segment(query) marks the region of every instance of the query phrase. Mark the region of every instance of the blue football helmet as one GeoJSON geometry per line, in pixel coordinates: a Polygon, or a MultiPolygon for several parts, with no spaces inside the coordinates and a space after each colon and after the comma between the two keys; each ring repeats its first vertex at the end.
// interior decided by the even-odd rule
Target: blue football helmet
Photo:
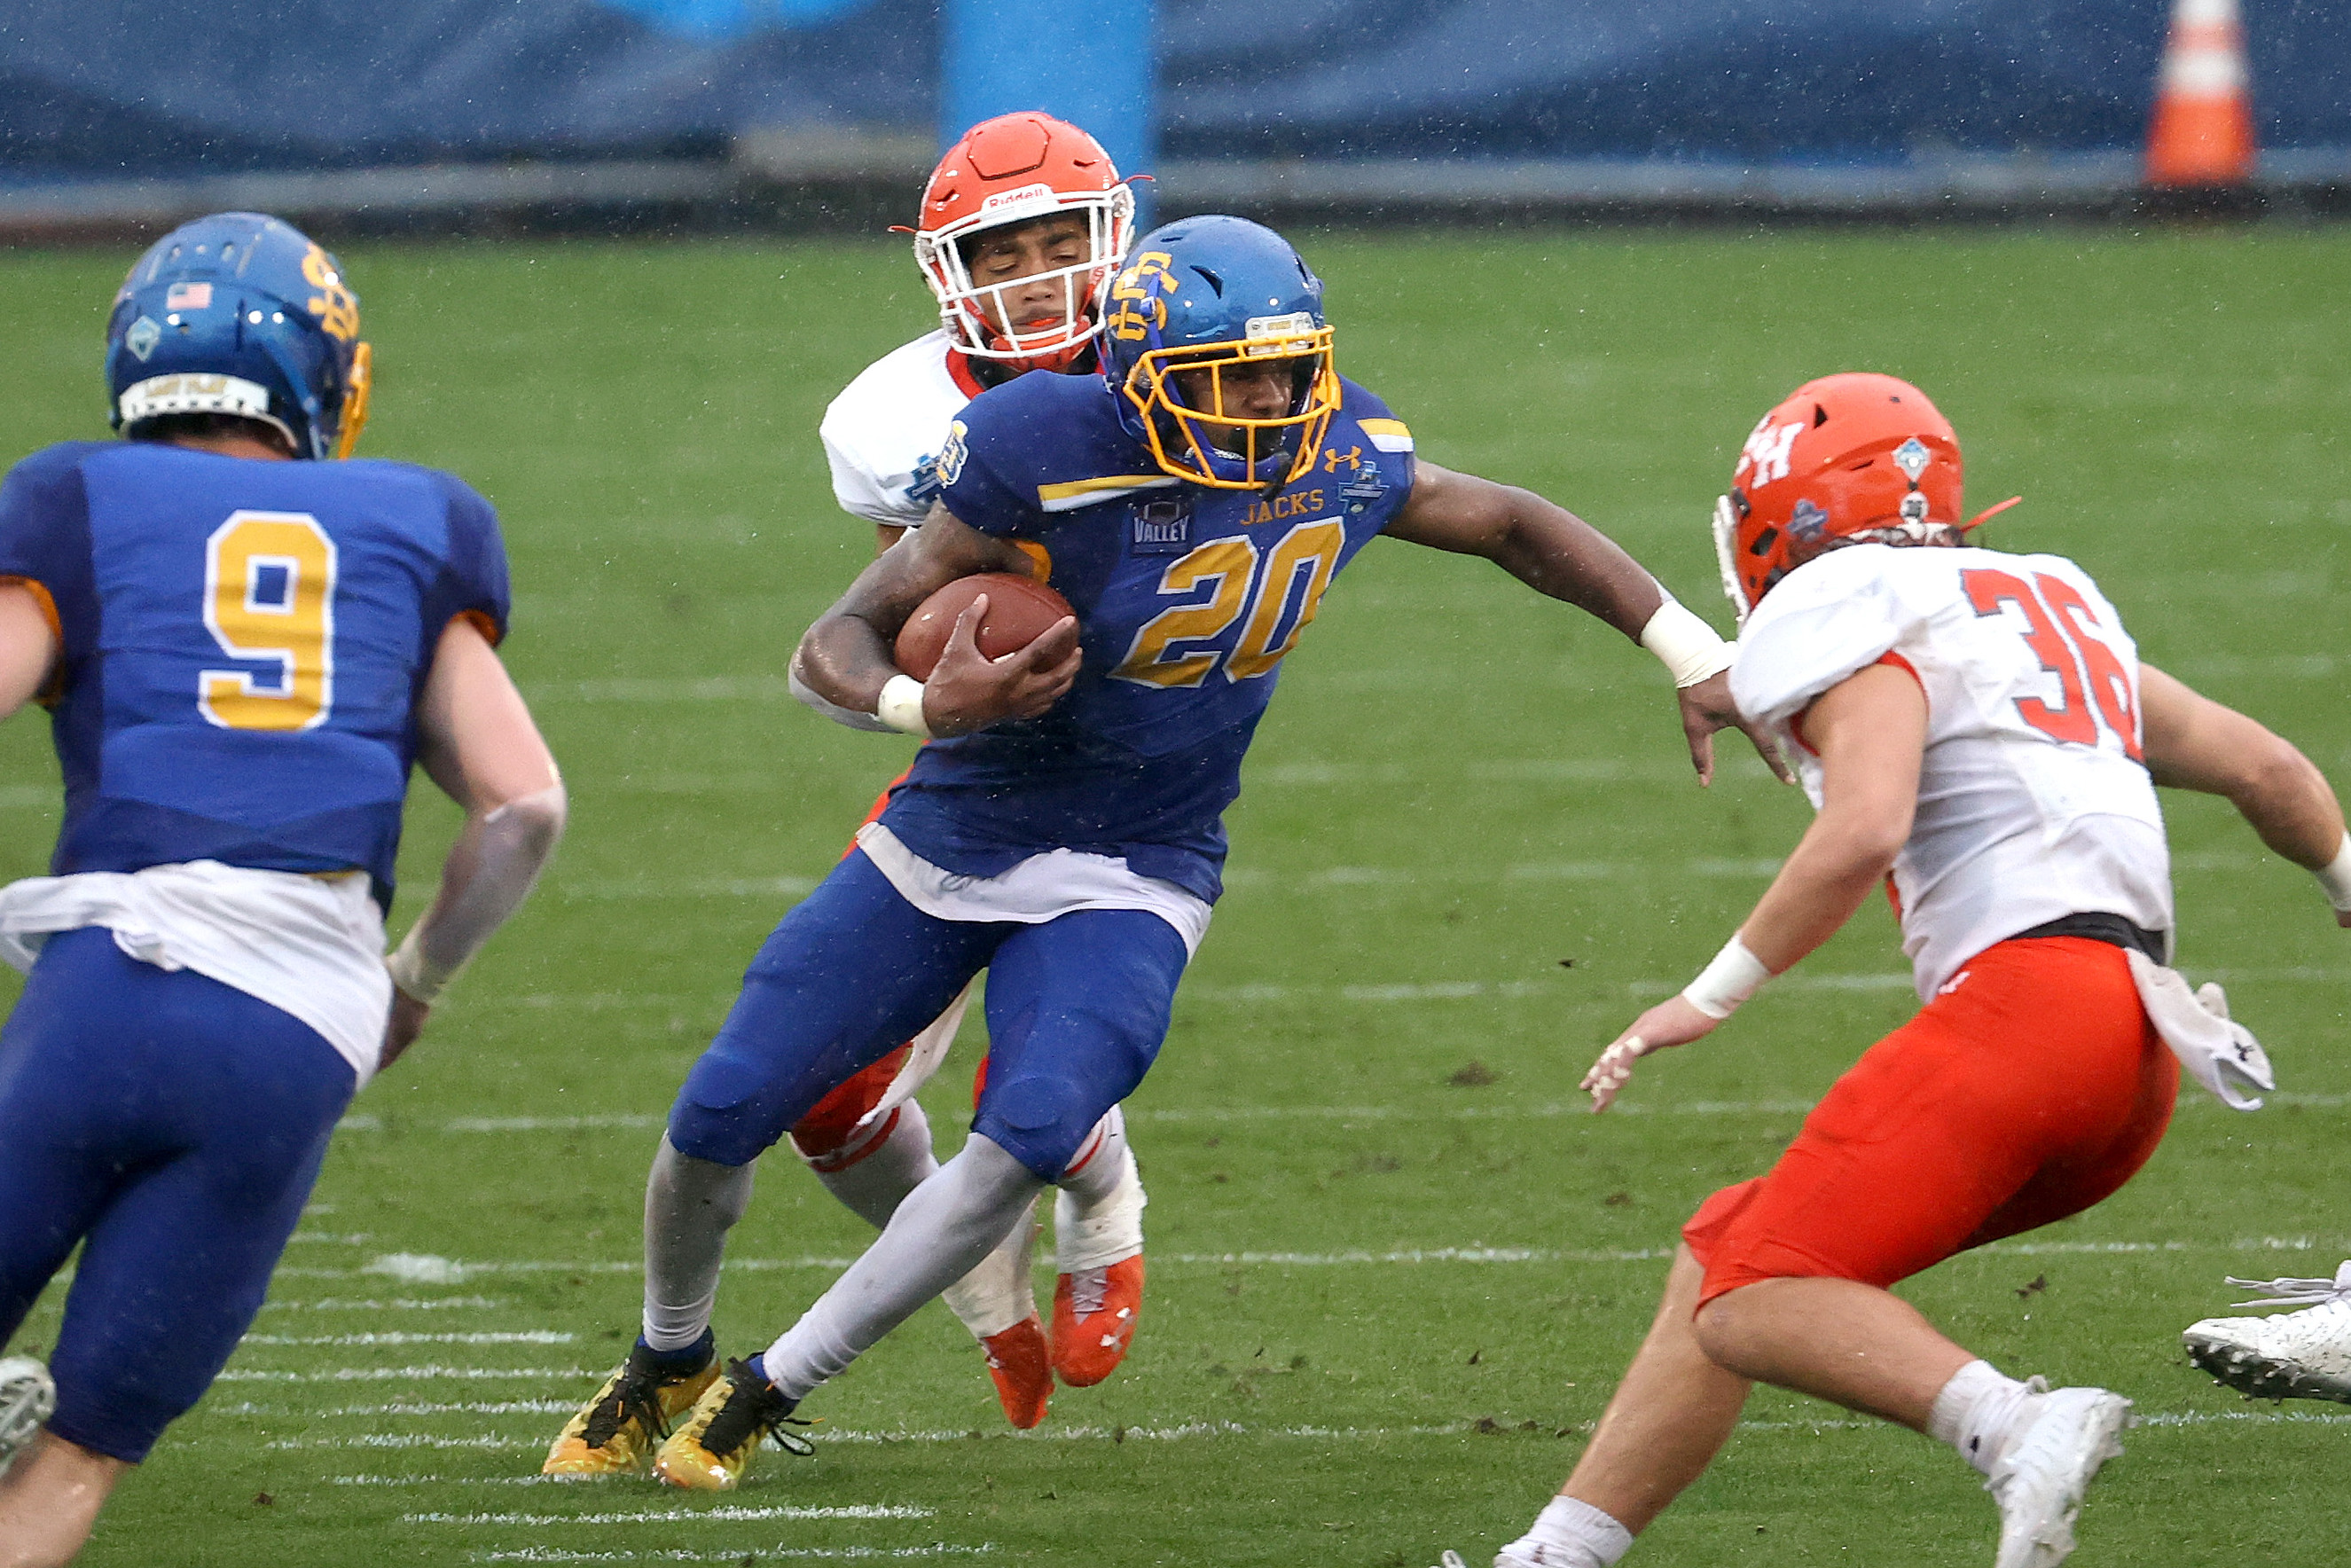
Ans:
{"type": "Polygon", "coordinates": [[[1207,215],[1165,224],[1137,242],[1129,263],[1113,284],[1100,350],[1105,376],[1117,397],[1121,423],[1147,446],[1165,473],[1220,489],[1259,489],[1286,484],[1311,470],[1341,397],[1320,282],[1288,242],[1263,225],[1233,216],[1207,215]],[[1226,412],[1226,377],[1238,370],[1256,373],[1269,359],[1285,362],[1290,371],[1290,397],[1280,416],[1253,418],[1226,412]]]}
{"type": "Polygon", "coordinates": [[[366,420],[371,350],[360,338],[360,304],[334,256],[283,221],[256,213],[226,213],[193,220],[163,237],[135,264],[115,298],[109,321],[105,366],[113,428],[132,437],[143,422],[170,414],[216,413],[257,420],[283,433],[298,458],[348,457],[366,420]]]}

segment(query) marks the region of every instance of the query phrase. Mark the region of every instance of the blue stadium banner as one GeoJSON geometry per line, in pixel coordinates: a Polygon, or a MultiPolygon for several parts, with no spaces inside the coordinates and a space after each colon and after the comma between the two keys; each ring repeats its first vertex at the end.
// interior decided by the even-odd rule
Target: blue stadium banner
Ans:
{"type": "MultiPolygon", "coordinates": [[[[2083,152],[2137,146],[2147,125],[2168,10],[2158,0],[296,0],[193,9],[183,0],[12,0],[0,9],[0,180],[339,167],[390,162],[714,155],[745,132],[795,127],[927,133],[1001,108],[1043,104],[1104,132],[1122,165],[1206,157],[1471,156],[1873,162],[1943,152],[2083,152]]],[[[2340,0],[2242,0],[2262,144],[2278,149],[2351,146],[2351,38],[2340,0]]]]}

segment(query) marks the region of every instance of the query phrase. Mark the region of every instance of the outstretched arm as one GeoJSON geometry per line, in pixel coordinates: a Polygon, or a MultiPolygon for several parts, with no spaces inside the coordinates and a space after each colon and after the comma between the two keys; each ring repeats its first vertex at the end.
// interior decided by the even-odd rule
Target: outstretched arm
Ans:
{"type": "Polygon", "coordinates": [[[1656,653],[1674,674],[1691,759],[1702,784],[1710,782],[1713,768],[1712,734],[1720,727],[1739,727],[1783,782],[1792,778],[1771,742],[1739,715],[1728,691],[1730,651],[1698,618],[1672,601],[1650,573],[1612,540],[1572,513],[1529,491],[1418,462],[1412,494],[1384,532],[1432,548],[1489,559],[1536,591],[1581,608],[1656,653]]]}
{"type": "Polygon", "coordinates": [[[792,658],[791,678],[795,693],[829,716],[858,727],[892,727],[932,737],[967,734],[1005,719],[1041,715],[1068,690],[1079,669],[1077,622],[1067,617],[1021,650],[992,662],[979,654],[975,639],[986,601],[984,596],[960,617],[938,665],[927,682],[917,682],[896,668],[892,650],[899,629],[929,595],[956,579],[989,571],[1033,575],[1030,559],[1012,545],[966,525],[936,504],[921,528],[878,557],[805,634],[792,658]],[[879,716],[882,725],[866,724],[867,716],[879,716]]]}
{"type": "Polygon", "coordinates": [[[439,995],[528,894],[562,833],[568,807],[559,774],[525,705],[486,638],[471,622],[460,618],[448,624],[440,638],[419,706],[420,762],[433,780],[466,811],[466,821],[446,859],[437,896],[388,961],[396,991],[381,1065],[387,1067],[414,1040],[439,995]]]}
{"type": "Polygon", "coordinates": [[[1769,978],[1792,966],[1834,934],[1883,880],[1908,836],[1914,817],[1928,716],[1925,695],[1907,671],[1871,664],[1816,699],[1804,715],[1804,732],[1823,761],[1823,807],[1748,919],[1708,967],[1683,992],[1647,1010],[1609,1047],[1582,1082],[1598,1111],[1607,1109],[1640,1055],[1700,1039],[1769,978]]]}
{"type": "Polygon", "coordinates": [[[2300,750],[2252,719],[2201,695],[2160,670],[2144,664],[2140,667],[2144,757],[2156,783],[2227,797],[2272,851],[2318,875],[2335,908],[2338,925],[2351,926],[2351,843],[2346,841],[2344,811],[2323,774],[2300,750]]]}

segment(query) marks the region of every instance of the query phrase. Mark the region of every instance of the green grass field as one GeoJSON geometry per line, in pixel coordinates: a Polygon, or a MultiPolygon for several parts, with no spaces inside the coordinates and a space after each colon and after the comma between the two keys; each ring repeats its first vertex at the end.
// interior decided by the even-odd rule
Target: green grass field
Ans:
{"type": "MultiPolygon", "coordinates": [[[[1708,1190],[1763,1169],[1834,1075],[1914,1005],[1879,906],[1705,1043],[1646,1066],[1619,1113],[1583,1116],[1574,1082],[1614,1030],[1710,956],[1802,829],[1804,803],[1738,754],[1710,792],[1690,781],[1662,671],[1615,635],[1478,564],[1387,543],[1364,553],[1292,660],[1232,816],[1231,892],[1182,992],[1162,1061],[1130,1107],[1152,1202],[1152,1290],[1135,1350],[1112,1383],[1061,1394],[1046,1427],[1012,1436],[960,1327],[931,1306],[807,1407],[827,1420],[814,1461],[774,1457],[737,1497],[690,1500],[644,1483],[528,1485],[551,1432],[633,1333],[641,1182],[662,1114],[760,938],[819,875],[909,744],[828,726],[785,694],[789,648],[871,551],[871,532],[833,510],[814,428],[828,396],[868,361],[928,325],[928,297],[894,245],[545,243],[347,252],[381,369],[367,451],[454,468],[501,507],[518,586],[509,658],[570,780],[572,830],[541,892],[445,1002],[423,1044],[356,1103],[251,1342],[111,1506],[84,1562],[117,1566],[970,1558],[1091,1568],[1154,1564],[1424,1568],[1449,1545],[1475,1564],[1520,1531],[1565,1471],[1646,1323],[1677,1224],[1708,1190]],[[431,1280],[384,1271],[401,1253],[452,1260],[431,1280]]],[[[2024,492],[1990,542],[2074,555],[2120,604],[2147,658],[2289,734],[2335,775],[2351,768],[2341,541],[2351,535],[2350,232],[1312,239],[1346,371],[1388,397],[1432,461],[1530,486],[1591,517],[1724,626],[1704,521],[1750,424],[1802,378],[1881,368],[1923,383],[1968,443],[1973,507],[2024,492]]],[[[2279,1062],[2288,1092],[2256,1117],[2191,1098],[2143,1177],[2097,1211],[1913,1281],[1911,1299],[2004,1370],[2122,1389],[2147,1417],[2085,1514],[2080,1564],[2333,1562],[2341,1551],[2330,1498],[2351,1474],[2351,1411],[2247,1405],[2184,1366],[2177,1331],[2233,1300],[2221,1276],[2328,1273],[2350,1247],[2346,942],[2307,875],[2270,857],[2219,801],[2170,800],[2187,971],[2221,979],[2279,1062]]],[[[1635,1564],[1982,1563],[1996,1523],[1971,1471],[1923,1439],[1767,1391],[1717,1467],[1635,1548],[1635,1564]]],[[[0,371],[7,457],[104,431],[98,363],[104,309],[127,252],[0,257],[11,350],[0,371]]],[[[741,1354],[788,1324],[863,1237],[788,1156],[770,1162],[719,1303],[721,1343],[741,1354]]],[[[30,716],[0,729],[0,875],[40,871],[57,820],[46,727],[30,716]]],[[[419,909],[456,816],[437,796],[417,800],[395,930],[419,909]]],[[[950,1149],[977,1028],[926,1099],[950,1149]]],[[[45,1345],[57,1321],[54,1291],[19,1338],[45,1345]]]]}

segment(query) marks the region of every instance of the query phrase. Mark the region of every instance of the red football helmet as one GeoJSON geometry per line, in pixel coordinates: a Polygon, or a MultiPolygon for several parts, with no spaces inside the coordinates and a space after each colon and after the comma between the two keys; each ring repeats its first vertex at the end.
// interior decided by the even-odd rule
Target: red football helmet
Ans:
{"type": "Polygon", "coordinates": [[[939,162],[924,193],[914,243],[915,257],[941,306],[942,322],[966,354],[1015,363],[1021,369],[1067,370],[1100,329],[1105,294],[1132,239],[1134,198],[1106,152],[1091,134],[1042,112],[1024,111],[990,119],[972,128],[939,162]],[[967,263],[965,243],[986,230],[1067,212],[1083,213],[1089,233],[1086,256],[1074,265],[1010,279],[975,283],[967,263]],[[1059,319],[1025,331],[1012,322],[1005,290],[1041,278],[1061,283],[1063,308],[1059,319]]]}
{"type": "Polygon", "coordinates": [[[1925,394],[1906,381],[1877,373],[1848,372],[1821,378],[1801,386],[1754,426],[1734,467],[1730,493],[1718,500],[1714,530],[1725,590],[1742,621],[1767,591],[1790,570],[1813,558],[1837,538],[1926,544],[1944,529],[1961,534],[2011,502],[1961,524],[1962,460],[1955,432],[1925,394]]]}

